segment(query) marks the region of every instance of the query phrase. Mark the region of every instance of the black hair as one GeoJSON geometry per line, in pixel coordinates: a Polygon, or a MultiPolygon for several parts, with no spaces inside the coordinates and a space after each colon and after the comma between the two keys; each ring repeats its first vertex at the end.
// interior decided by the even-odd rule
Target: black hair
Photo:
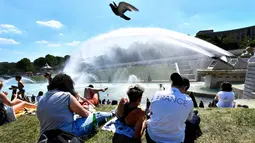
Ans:
{"type": "Polygon", "coordinates": [[[20,79],[21,81],[22,77],[17,75],[16,77],[15,75],[15,79],[20,79]]]}
{"type": "Polygon", "coordinates": [[[127,92],[127,94],[129,98],[130,102],[135,102],[142,97],[144,90],[144,88],[139,85],[133,85],[135,86],[130,86],[127,92]]]}
{"type": "Polygon", "coordinates": [[[184,77],[182,77],[183,81],[183,86],[186,86],[185,90],[187,91],[190,87],[190,82],[188,78],[184,77]]]}
{"type": "Polygon", "coordinates": [[[90,85],[87,87],[94,88],[94,86],[92,85],[90,85]]]}
{"type": "Polygon", "coordinates": [[[221,85],[221,91],[231,92],[232,90],[232,84],[228,82],[223,82],[221,85]]]}
{"type": "Polygon", "coordinates": [[[43,95],[43,91],[39,91],[38,96],[42,96],[43,95]]]}
{"type": "Polygon", "coordinates": [[[172,87],[174,87],[181,88],[179,87],[183,86],[184,82],[182,77],[177,73],[172,73],[174,74],[171,74],[170,78],[172,81],[172,87]]]}
{"type": "Polygon", "coordinates": [[[74,83],[70,76],[66,74],[61,73],[61,74],[56,75],[52,80],[49,85],[48,88],[48,90],[52,90],[56,89],[64,92],[69,92],[73,95],[75,94],[74,85],[74,83]]]}

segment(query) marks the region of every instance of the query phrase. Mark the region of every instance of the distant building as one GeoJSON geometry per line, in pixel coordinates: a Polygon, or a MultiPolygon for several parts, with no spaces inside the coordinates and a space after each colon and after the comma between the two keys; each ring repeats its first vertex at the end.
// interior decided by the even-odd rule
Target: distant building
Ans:
{"type": "Polygon", "coordinates": [[[255,26],[249,26],[251,27],[246,27],[242,28],[229,30],[223,31],[214,32],[214,30],[204,30],[200,31],[197,33],[195,34],[197,35],[202,34],[200,35],[215,36],[219,37],[226,36],[226,37],[230,36],[236,40],[236,42],[239,42],[246,37],[248,37],[252,39],[255,39],[255,26]]]}

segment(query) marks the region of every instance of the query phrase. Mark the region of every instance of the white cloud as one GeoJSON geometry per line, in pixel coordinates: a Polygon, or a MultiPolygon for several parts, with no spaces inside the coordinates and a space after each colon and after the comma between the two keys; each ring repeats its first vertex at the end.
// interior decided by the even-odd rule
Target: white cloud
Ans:
{"type": "Polygon", "coordinates": [[[62,45],[60,44],[48,44],[48,47],[60,47],[62,45]]]}
{"type": "Polygon", "coordinates": [[[74,42],[66,43],[67,46],[76,46],[82,42],[78,41],[72,41],[74,42]]]}
{"type": "Polygon", "coordinates": [[[48,41],[42,40],[40,41],[36,41],[36,44],[48,44],[48,41]]]}
{"type": "Polygon", "coordinates": [[[11,33],[18,34],[22,34],[22,31],[21,31],[16,27],[14,25],[6,24],[0,24],[0,34],[3,33],[11,33]]]}
{"type": "Polygon", "coordinates": [[[17,44],[21,44],[20,43],[12,39],[2,38],[0,38],[0,44],[15,44],[13,45],[17,44]]]}
{"type": "Polygon", "coordinates": [[[182,23],[187,26],[190,24],[186,22],[182,23]]]}
{"type": "Polygon", "coordinates": [[[14,51],[13,52],[14,54],[18,54],[21,55],[26,54],[24,52],[14,51]]]}
{"type": "Polygon", "coordinates": [[[64,34],[63,33],[59,33],[60,36],[64,36],[64,34]]]}
{"type": "Polygon", "coordinates": [[[44,26],[53,28],[58,29],[62,27],[63,25],[62,26],[61,22],[54,20],[50,20],[48,21],[36,21],[37,24],[44,26]]]}

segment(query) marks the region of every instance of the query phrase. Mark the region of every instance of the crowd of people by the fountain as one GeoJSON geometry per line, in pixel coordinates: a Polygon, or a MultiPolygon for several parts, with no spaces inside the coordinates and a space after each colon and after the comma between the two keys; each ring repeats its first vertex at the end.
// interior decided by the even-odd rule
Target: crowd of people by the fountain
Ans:
{"type": "MultiPolygon", "coordinates": [[[[179,142],[188,142],[193,141],[202,134],[199,127],[200,119],[197,111],[193,112],[193,108],[198,106],[195,98],[192,93],[187,96],[187,91],[190,86],[189,80],[176,73],[171,75],[172,85],[168,91],[160,84],[160,90],[152,97],[151,102],[147,98],[147,105],[145,110],[139,108],[143,93],[145,89],[139,85],[130,86],[127,92],[128,98],[122,98],[115,113],[109,112],[95,112],[94,107],[100,104],[109,104],[116,105],[118,102],[114,100],[111,103],[110,100],[100,100],[99,92],[104,92],[109,88],[95,88],[92,84],[85,88],[83,98],[74,90],[74,83],[70,76],[63,74],[58,74],[52,79],[49,73],[45,77],[49,80],[48,90],[44,95],[42,91],[39,92],[37,97],[33,96],[31,100],[34,104],[18,99],[18,94],[13,94],[13,100],[9,100],[6,92],[0,92],[0,109],[4,109],[5,112],[0,112],[0,125],[9,122],[17,120],[15,114],[24,109],[28,108],[37,109],[36,113],[40,123],[40,136],[46,131],[54,129],[60,129],[65,132],[67,132],[79,137],[90,134],[95,130],[95,122],[100,125],[104,123],[108,117],[113,117],[116,113],[117,119],[126,124],[134,129],[134,133],[131,140],[140,142],[142,134],[146,129],[146,136],[147,142],[162,142],[166,141],[179,142]],[[168,128],[164,127],[169,124],[168,128]],[[167,112],[164,111],[167,107],[167,112]],[[78,119],[75,114],[79,116],[78,119]]],[[[218,92],[210,107],[229,108],[234,108],[233,102],[236,97],[232,91],[232,85],[225,81],[221,86],[221,91],[218,92]]],[[[17,77],[19,91],[25,92],[21,77],[17,77]]],[[[122,142],[123,136],[115,134],[113,138],[113,142],[122,142]]],[[[203,101],[198,104],[200,108],[204,108],[203,101]]],[[[0,90],[3,86],[3,82],[0,80],[0,90]]]]}

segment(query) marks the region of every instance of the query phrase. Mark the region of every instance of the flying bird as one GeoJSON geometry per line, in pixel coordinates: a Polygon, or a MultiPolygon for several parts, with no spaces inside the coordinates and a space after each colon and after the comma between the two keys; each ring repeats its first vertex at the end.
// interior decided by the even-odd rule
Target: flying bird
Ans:
{"type": "Polygon", "coordinates": [[[127,11],[139,11],[137,8],[128,3],[124,2],[120,2],[118,6],[117,5],[114,1],[113,3],[110,3],[109,5],[111,8],[114,14],[121,17],[122,18],[126,20],[129,20],[132,19],[123,14],[127,11]]]}

